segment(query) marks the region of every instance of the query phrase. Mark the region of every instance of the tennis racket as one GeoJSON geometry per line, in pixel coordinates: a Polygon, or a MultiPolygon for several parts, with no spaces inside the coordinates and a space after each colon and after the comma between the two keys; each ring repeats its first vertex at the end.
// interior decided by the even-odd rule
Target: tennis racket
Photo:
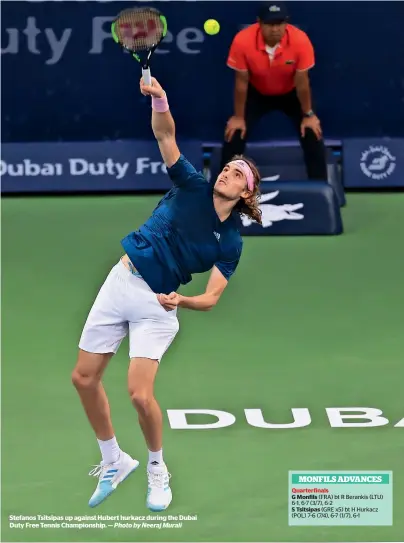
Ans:
{"type": "Polygon", "coordinates": [[[127,9],[121,12],[112,23],[111,32],[114,40],[126,50],[130,51],[135,59],[142,64],[142,74],[145,85],[151,85],[150,61],[153,53],[167,33],[167,23],[166,19],[157,9],[148,7],[142,8],[133,8],[127,9]]]}

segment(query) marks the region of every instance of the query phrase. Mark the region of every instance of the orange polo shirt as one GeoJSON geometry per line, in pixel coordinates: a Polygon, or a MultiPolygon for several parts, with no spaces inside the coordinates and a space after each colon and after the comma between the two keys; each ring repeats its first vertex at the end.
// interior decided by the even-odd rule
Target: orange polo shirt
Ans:
{"type": "Polygon", "coordinates": [[[306,71],[315,65],[314,50],[310,40],[305,32],[292,25],[287,24],[285,34],[273,53],[273,59],[268,50],[270,48],[265,44],[258,22],[240,31],[235,37],[231,46],[227,62],[229,67],[238,71],[248,72],[251,85],[263,95],[280,95],[292,91],[295,87],[294,78],[296,71],[306,71]]]}

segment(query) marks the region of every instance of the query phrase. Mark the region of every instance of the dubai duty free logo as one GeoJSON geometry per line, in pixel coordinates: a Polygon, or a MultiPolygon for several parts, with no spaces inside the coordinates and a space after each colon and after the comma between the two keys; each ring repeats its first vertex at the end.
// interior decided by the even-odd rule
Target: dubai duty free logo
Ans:
{"type": "Polygon", "coordinates": [[[392,155],[387,147],[383,146],[370,146],[367,150],[362,153],[360,164],[361,169],[366,176],[375,180],[381,180],[386,178],[393,173],[396,167],[396,157],[392,155]]]}

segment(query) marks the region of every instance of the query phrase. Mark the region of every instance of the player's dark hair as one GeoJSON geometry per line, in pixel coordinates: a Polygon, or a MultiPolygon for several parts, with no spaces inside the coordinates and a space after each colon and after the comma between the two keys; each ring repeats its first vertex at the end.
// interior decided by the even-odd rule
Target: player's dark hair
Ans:
{"type": "Polygon", "coordinates": [[[244,215],[250,218],[260,224],[262,224],[261,211],[259,205],[259,201],[260,191],[259,187],[261,179],[260,173],[254,162],[250,159],[242,155],[237,155],[232,158],[232,160],[242,160],[246,162],[249,166],[253,173],[254,179],[254,189],[250,196],[246,199],[242,198],[239,201],[236,205],[234,209],[242,215],[244,215]]]}

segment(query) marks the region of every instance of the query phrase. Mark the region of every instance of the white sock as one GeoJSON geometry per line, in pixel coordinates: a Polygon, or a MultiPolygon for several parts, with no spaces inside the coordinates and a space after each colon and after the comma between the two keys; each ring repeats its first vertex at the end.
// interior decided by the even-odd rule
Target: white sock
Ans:
{"type": "Polygon", "coordinates": [[[112,439],[104,441],[97,439],[101,452],[104,464],[110,464],[118,461],[121,452],[117,441],[115,435],[112,439]]]}
{"type": "Polygon", "coordinates": [[[154,452],[149,450],[149,458],[148,463],[149,467],[155,466],[156,467],[164,464],[163,459],[163,453],[162,448],[161,450],[154,452]]]}

